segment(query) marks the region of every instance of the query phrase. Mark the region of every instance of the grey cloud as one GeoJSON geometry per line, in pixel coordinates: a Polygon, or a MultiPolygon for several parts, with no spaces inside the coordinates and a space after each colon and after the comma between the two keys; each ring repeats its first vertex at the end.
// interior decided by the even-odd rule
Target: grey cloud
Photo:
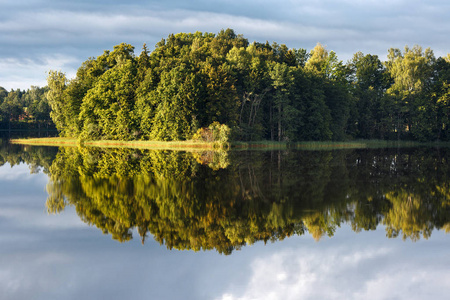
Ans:
{"type": "Polygon", "coordinates": [[[0,10],[0,63],[10,62],[7,69],[0,69],[0,86],[28,88],[30,82],[45,83],[45,75],[26,71],[32,69],[56,68],[43,62],[50,57],[63,57],[72,62],[61,65],[67,73],[74,74],[78,66],[89,57],[96,56],[122,42],[131,43],[138,51],[144,42],[151,47],[170,33],[204,31],[216,33],[221,29],[231,27],[252,41],[285,43],[289,47],[312,49],[318,41],[337,53],[339,58],[345,61],[358,51],[379,55],[382,59],[390,47],[403,48],[405,44],[431,47],[437,55],[445,55],[450,45],[446,35],[450,29],[449,4],[445,1],[421,1],[363,0],[271,1],[244,0],[240,1],[208,1],[204,0],[190,1],[133,1],[130,5],[129,1],[57,1],[31,0],[25,4],[7,1],[0,2],[4,9],[0,10]],[[13,61],[17,61],[16,70],[10,71],[14,66],[13,61]],[[23,65],[30,61],[29,68],[23,65]]]}

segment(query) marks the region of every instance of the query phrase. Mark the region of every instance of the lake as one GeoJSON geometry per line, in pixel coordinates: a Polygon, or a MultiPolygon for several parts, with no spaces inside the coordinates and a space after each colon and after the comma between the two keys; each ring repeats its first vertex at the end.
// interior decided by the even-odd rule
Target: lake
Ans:
{"type": "Polygon", "coordinates": [[[2,299],[351,299],[447,299],[450,291],[450,200],[450,149],[426,147],[378,149],[338,149],[234,150],[226,152],[184,152],[131,149],[65,148],[10,145],[4,139],[0,145],[0,293],[2,299]]]}

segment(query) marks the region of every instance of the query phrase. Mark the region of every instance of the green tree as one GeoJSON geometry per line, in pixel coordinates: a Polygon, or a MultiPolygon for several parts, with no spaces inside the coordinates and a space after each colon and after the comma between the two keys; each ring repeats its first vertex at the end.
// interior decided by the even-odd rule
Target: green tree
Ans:
{"type": "Polygon", "coordinates": [[[307,71],[303,68],[297,68],[293,74],[295,83],[293,89],[294,100],[293,104],[300,115],[296,122],[298,126],[296,132],[296,140],[305,141],[309,141],[330,140],[332,135],[330,128],[331,117],[330,110],[326,104],[325,94],[323,88],[323,77],[311,72],[307,71]]]}
{"type": "Polygon", "coordinates": [[[50,114],[50,107],[47,100],[46,95],[48,88],[41,88],[33,86],[26,92],[25,96],[27,99],[27,113],[33,118],[35,122],[47,122],[51,121],[50,114]]]}
{"type": "Polygon", "coordinates": [[[361,52],[357,52],[349,62],[348,66],[351,72],[350,80],[352,85],[352,93],[356,101],[356,111],[353,116],[354,132],[355,136],[366,139],[377,138],[384,138],[386,134],[383,130],[384,127],[382,121],[385,113],[390,113],[383,111],[381,104],[382,99],[386,87],[385,78],[385,69],[378,57],[378,56],[369,54],[365,55],[361,52]]]}
{"type": "Polygon", "coordinates": [[[0,86],[0,106],[1,104],[7,96],[8,95],[8,91],[4,88],[0,86]]]}
{"type": "Polygon", "coordinates": [[[430,109],[426,110],[422,109],[423,113],[428,112],[430,121],[434,126],[430,126],[431,130],[429,139],[449,141],[450,139],[449,129],[450,117],[450,59],[448,54],[446,58],[438,58],[435,64],[434,78],[434,82],[427,96],[428,96],[432,105],[431,110],[434,113],[430,113],[430,109]]]}
{"type": "Polygon", "coordinates": [[[194,123],[195,109],[199,87],[199,81],[196,75],[189,72],[185,65],[181,65],[168,72],[163,73],[155,94],[156,110],[152,124],[152,129],[150,138],[158,140],[182,140],[190,138],[197,130],[193,125],[194,123]]]}
{"type": "Polygon", "coordinates": [[[406,46],[403,53],[398,49],[390,49],[388,52],[388,60],[386,63],[386,67],[393,80],[391,87],[387,90],[387,94],[395,98],[396,104],[397,124],[396,128],[399,138],[402,133],[422,140],[427,138],[430,125],[426,114],[431,113],[430,108],[430,104],[425,96],[425,92],[429,85],[432,78],[433,66],[435,59],[432,50],[427,48],[424,52],[421,47],[416,45],[412,48],[406,46]]]}
{"type": "Polygon", "coordinates": [[[238,96],[235,85],[235,81],[229,69],[224,65],[216,67],[210,64],[205,64],[200,71],[205,91],[202,98],[197,100],[198,104],[196,103],[198,119],[202,121],[199,123],[203,126],[212,123],[216,121],[220,123],[226,123],[231,127],[237,126],[238,118],[237,110],[239,106],[238,96]]]}
{"type": "Polygon", "coordinates": [[[65,74],[59,71],[49,71],[47,79],[49,90],[47,93],[47,99],[51,109],[50,115],[56,127],[62,136],[72,136],[71,132],[67,132],[67,127],[68,122],[66,113],[70,108],[66,104],[64,97],[64,91],[66,87],[67,80],[65,74]]]}
{"type": "Polygon", "coordinates": [[[328,65],[328,52],[324,46],[319,43],[317,43],[313,50],[311,50],[309,58],[305,64],[305,68],[309,71],[318,73],[324,75],[328,74],[327,73],[328,65]]]}
{"type": "MultiPolygon", "coordinates": [[[[225,29],[216,34],[199,32],[172,34],[158,43],[151,53],[145,44],[139,57],[134,57],[134,46],[123,43],[95,58],[90,58],[81,65],[74,80],[67,80],[63,73],[51,71],[48,78],[48,103],[52,110],[51,115],[61,135],[97,139],[101,138],[122,139],[157,139],[162,140],[189,139],[200,128],[204,128],[216,121],[231,127],[233,139],[252,140],[343,140],[353,138],[406,138],[423,141],[448,139],[448,93],[449,79],[447,63],[443,58],[436,60],[431,50],[422,51],[421,47],[405,48],[404,54],[398,49],[390,49],[384,67],[376,55],[357,53],[345,66],[334,53],[318,43],[309,54],[303,49],[290,49],[284,44],[255,42],[251,44],[241,35],[236,34],[232,29],[225,29]]],[[[36,99],[37,88],[18,95],[18,107],[24,109],[19,118],[28,118],[45,111],[45,103],[36,99]]],[[[12,120],[13,102],[2,100],[4,119],[12,120]]],[[[6,99],[8,93],[3,91],[2,99],[6,99]]]]}
{"type": "MultiPolygon", "coordinates": [[[[239,48],[235,47],[231,49],[227,56],[227,62],[231,65],[236,81],[236,88],[241,97],[239,111],[239,131],[240,138],[250,140],[263,138],[264,132],[263,118],[264,108],[269,107],[271,113],[272,106],[269,100],[268,93],[271,89],[270,79],[266,62],[267,48],[261,48],[255,43],[253,43],[246,48],[243,47],[239,48]]],[[[270,134],[272,141],[274,137],[273,130],[271,127],[270,134]]]]}
{"type": "Polygon", "coordinates": [[[292,105],[292,90],[293,80],[292,71],[288,65],[284,63],[275,63],[270,70],[270,76],[272,80],[272,86],[274,90],[273,97],[273,104],[276,114],[274,119],[277,125],[276,126],[277,130],[276,135],[278,141],[291,140],[295,140],[295,134],[296,124],[299,120],[299,116],[300,112],[292,105]]]}
{"type": "Polygon", "coordinates": [[[131,113],[134,107],[135,92],[134,87],[136,68],[134,61],[122,56],[118,56],[118,62],[113,68],[102,74],[92,89],[90,89],[84,98],[81,106],[80,117],[80,122],[84,125],[80,136],[84,139],[99,139],[97,138],[128,140],[132,139],[136,129],[131,113]]]}
{"type": "Polygon", "coordinates": [[[330,130],[332,133],[332,139],[337,140],[343,140],[347,138],[347,131],[351,108],[351,98],[348,89],[348,85],[347,78],[349,71],[337,57],[334,51],[329,51],[319,43],[311,50],[311,54],[305,65],[306,70],[324,78],[322,89],[323,89],[325,97],[325,101],[330,111],[331,120],[330,121],[330,130]]]}
{"type": "Polygon", "coordinates": [[[21,92],[18,88],[17,90],[11,90],[6,97],[3,102],[0,106],[0,111],[2,112],[3,118],[9,122],[12,121],[18,121],[20,116],[22,115],[24,111],[23,109],[23,105],[21,105],[21,92]]]}

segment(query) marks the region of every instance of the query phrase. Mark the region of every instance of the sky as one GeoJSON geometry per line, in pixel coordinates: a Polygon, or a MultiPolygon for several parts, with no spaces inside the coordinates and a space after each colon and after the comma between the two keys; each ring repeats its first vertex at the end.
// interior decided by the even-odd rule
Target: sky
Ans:
{"type": "Polygon", "coordinates": [[[68,78],[73,78],[78,67],[90,57],[95,57],[123,42],[135,46],[135,53],[139,54],[145,42],[151,51],[157,42],[173,33],[198,31],[216,33],[222,29],[231,28],[251,41],[286,44],[289,48],[303,48],[309,51],[319,42],[337,53],[338,58],[345,62],[360,50],[365,54],[376,54],[384,61],[388,49],[417,45],[432,49],[437,57],[446,55],[450,50],[450,2],[446,0],[289,0],[282,1],[272,0],[164,0],[72,0],[68,1],[48,0],[0,0],[0,85],[8,90],[20,88],[24,90],[34,86],[46,86],[46,75],[49,70],[59,70],[65,72],[68,78]]]}

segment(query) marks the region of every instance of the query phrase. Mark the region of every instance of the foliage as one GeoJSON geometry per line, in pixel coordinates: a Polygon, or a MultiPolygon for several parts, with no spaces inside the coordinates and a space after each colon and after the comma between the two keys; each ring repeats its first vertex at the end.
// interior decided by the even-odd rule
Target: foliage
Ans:
{"type": "Polygon", "coordinates": [[[196,133],[193,135],[192,140],[196,141],[211,142],[215,145],[220,148],[229,147],[229,141],[231,130],[227,125],[218,123],[219,122],[214,122],[206,128],[202,128],[198,129],[196,133]]]}
{"type": "MultiPolygon", "coordinates": [[[[95,58],[91,58],[82,64],[73,80],[67,80],[62,72],[51,71],[48,78],[49,90],[47,97],[52,110],[52,118],[63,136],[94,140],[100,139],[131,140],[147,139],[167,141],[191,139],[199,128],[205,128],[216,121],[232,129],[232,140],[265,140],[289,142],[303,140],[309,141],[344,140],[359,138],[372,139],[405,139],[422,141],[449,140],[448,127],[449,120],[448,97],[449,76],[448,59],[442,58],[436,59],[430,49],[423,50],[420,46],[406,47],[403,52],[398,49],[389,49],[387,62],[382,63],[377,56],[359,52],[346,64],[339,60],[337,54],[319,43],[309,53],[304,49],[289,49],[285,44],[249,42],[229,28],[216,34],[199,32],[172,34],[158,42],[152,52],[144,45],[140,56],[134,56],[134,46],[123,43],[95,58]]],[[[4,105],[10,116],[17,114],[13,100],[4,105]]]]}
{"type": "Polygon", "coordinates": [[[23,91],[19,89],[8,91],[0,86],[0,128],[4,126],[10,126],[6,123],[17,122],[28,122],[40,125],[43,124],[47,125],[51,124],[50,111],[50,107],[47,100],[46,94],[49,88],[40,88],[36,86],[31,86],[29,90],[23,91]]]}

